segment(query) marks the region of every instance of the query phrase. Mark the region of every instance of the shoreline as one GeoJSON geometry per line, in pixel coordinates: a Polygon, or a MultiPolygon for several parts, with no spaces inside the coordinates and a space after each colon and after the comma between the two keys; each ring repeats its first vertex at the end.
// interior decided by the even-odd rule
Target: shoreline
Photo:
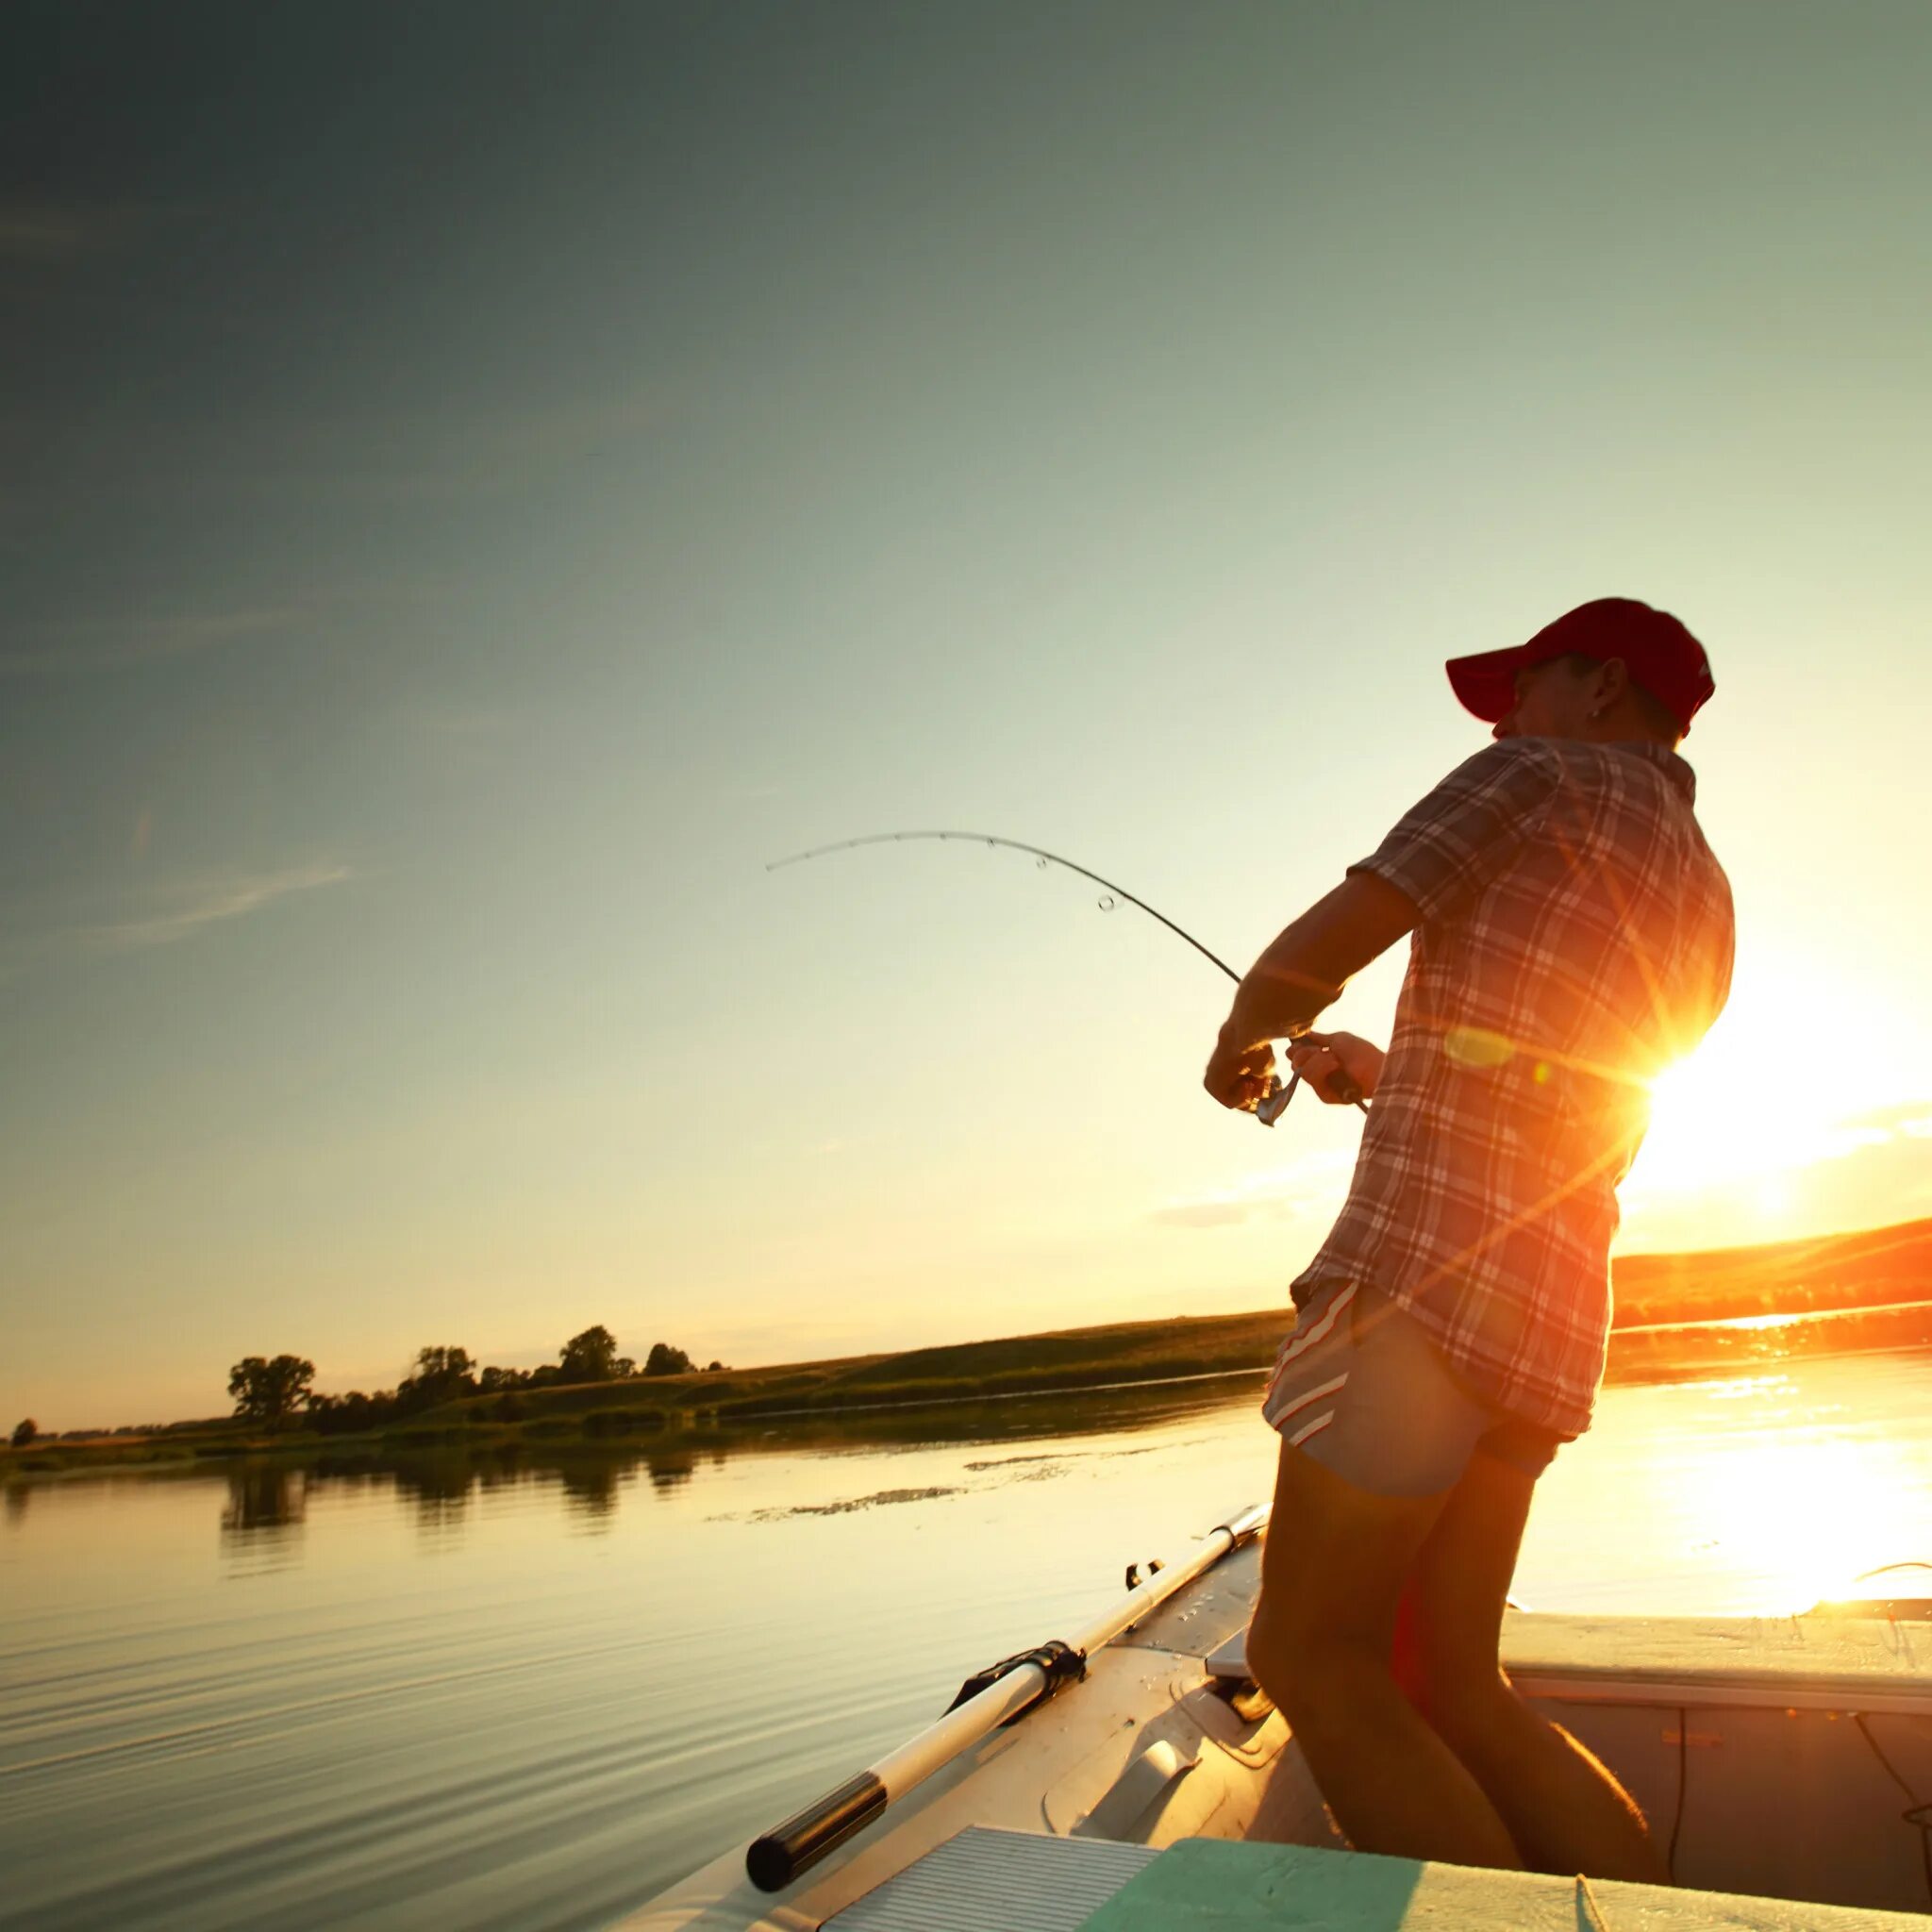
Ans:
{"type": "MultiPolygon", "coordinates": [[[[692,1401],[691,1384],[724,1383],[724,1376],[664,1377],[646,1388],[681,1400],[639,1403],[640,1382],[569,1385],[546,1392],[557,1401],[524,1400],[538,1412],[505,1416],[498,1397],[474,1397],[378,1430],[331,1435],[299,1428],[273,1435],[231,1425],[40,1441],[18,1449],[0,1447],[0,1482],[10,1484],[79,1473],[210,1470],[245,1461],[315,1462],[334,1455],[426,1456],[513,1450],[548,1454],[681,1447],[813,1422],[832,1429],[848,1421],[1037,1400],[1061,1401],[1193,1388],[1264,1376],[1271,1367],[1280,1317],[1198,1318],[1212,1324],[1265,1324],[1270,1336],[1264,1359],[1174,1372],[1154,1361],[1148,1374],[1124,1375],[1098,1363],[1029,1368],[1011,1365],[980,1380],[874,1382],[833,1375],[792,1401],[774,1393],[737,1400],[692,1401]]],[[[1772,1371],[1795,1356],[1922,1353],[1932,1349],[1932,1298],[1873,1307],[1636,1325],[1612,1331],[1605,1386],[1656,1385],[1772,1371]],[[1832,1326],[1862,1326],[1861,1338],[1832,1334],[1832,1326]]],[[[802,1369],[787,1365],[755,1374],[797,1382],[802,1369]]],[[[1020,1343],[967,1345],[1010,1351],[1020,1343]]]]}
{"type": "MultiPolygon", "coordinates": [[[[1175,1316],[825,1359],[475,1393],[387,1416],[376,1427],[330,1429],[326,1412],[291,1417],[277,1428],[212,1417],[148,1429],[74,1431],[0,1448],[0,1484],[78,1468],[195,1467],[248,1457],[312,1459],[337,1448],[353,1453],[446,1452],[458,1445],[542,1449],[681,1442],[772,1425],[850,1422],[1038,1396],[1075,1399],[1265,1374],[1293,1321],[1292,1309],[1280,1306],[1231,1314],[1175,1316]]],[[[1740,1248],[1620,1257],[1613,1265],[1613,1316],[1606,1380],[1659,1382],[1766,1368],[1799,1352],[1861,1353],[1932,1346],[1932,1219],[1740,1248]]]]}

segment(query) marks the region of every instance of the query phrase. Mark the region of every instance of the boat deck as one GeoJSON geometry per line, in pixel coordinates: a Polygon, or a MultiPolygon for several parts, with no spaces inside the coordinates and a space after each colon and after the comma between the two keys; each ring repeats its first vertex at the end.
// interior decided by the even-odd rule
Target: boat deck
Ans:
{"type": "Polygon", "coordinates": [[[1312,1848],[1195,1840],[1177,1844],[1126,1880],[1109,1902],[1077,1925],[1084,1932],[1325,1932],[1343,1925],[1358,1932],[1924,1932],[1920,1915],[1867,1910],[1610,1881],[1487,1871],[1312,1848]]]}
{"type": "Polygon", "coordinates": [[[1258,1582],[1258,1550],[1233,1553],[1091,1658],[1084,1683],[965,1751],[778,1896],[749,1888],[741,1851],[726,1855],[624,1922],[631,1932],[1245,1932],[1248,1925],[1457,1928],[1561,1925],[1565,1932],[1674,1932],[1695,1925],[1802,1932],[1924,1926],[1932,1889],[1916,1807],[1932,1797],[1932,1624],[1814,1614],[1793,1619],[1610,1619],[1513,1612],[1505,1629],[1505,1658],[1520,1690],[1609,1764],[1672,1849],[1677,1889],[1650,1895],[1641,1888],[1408,1865],[1403,1913],[1390,1916],[1387,1860],[1330,1857],[1343,1844],[1284,1720],[1227,1695],[1258,1582]],[[1266,1900],[1265,1915],[1232,1918],[1230,1900],[1266,1900]],[[1368,1888],[1343,1919],[1332,1915],[1352,1884],[1368,1888]]]}
{"type": "Polygon", "coordinates": [[[1355,1932],[1924,1932],[1924,1916],[1581,1878],[1484,1871],[1297,1846],[1189,1840],[1158,1854],[1145,1847],[969,1827],[825,1923],[824,1932],[1331,1932],[1343,1924],[1355,1932]]]}

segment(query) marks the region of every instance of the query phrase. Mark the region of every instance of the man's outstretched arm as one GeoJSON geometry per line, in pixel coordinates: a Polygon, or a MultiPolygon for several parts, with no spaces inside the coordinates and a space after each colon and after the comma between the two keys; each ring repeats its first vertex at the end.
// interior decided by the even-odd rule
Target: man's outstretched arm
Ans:
{"type": "Polygon", "coordinates": [[[1273,1041],[1298,1037],[1337,998],[1349,979],[1412,929],[1422,915],[1409,896],[1372,873],[1355,873],[1288,926],[1267,947],[1240,984],[1203,1082],[1212,1096],[1228,1108],[1251,1109],[1262,1097],[1274,1069],[1273,1041]]]}

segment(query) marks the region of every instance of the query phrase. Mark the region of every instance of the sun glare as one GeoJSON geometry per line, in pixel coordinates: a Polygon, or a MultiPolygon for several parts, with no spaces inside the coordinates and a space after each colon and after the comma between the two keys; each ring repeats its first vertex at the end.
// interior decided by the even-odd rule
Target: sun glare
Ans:
{"type": "Polygon", "coordinates": [[[1801,1170],[1890,1138],[1887,1131],[1854,1124],[1856,1115],[1890,1097],[1874,1084],[1875,1073],[1849,1061],[1822,1079],[1815,1060],[1794,1040],[1791,1015],[1803,1008],[1788,986],[1797,975],[1761,975],[1738,987],[1730,1006],[1702,1047],[1654,1081],[1651,1127],[1629,1181],[1632,1193],[1692,1193],[1720,1189],[1736,1190],[1766,1219],[1774,1222],[1794,1197],[1790,1179],[1801,1170]]]}
{"type": "Polygon", "coordinates": [[[1689,1457],[1679,1475],[1681,1501],[1690,1521],[1714,1526],[1730,1567],[1755,1579],[1766,1611],[1801,1610],[1823,1600],[1857,1594],[1857,1575],[1898,1548],[1919,1501],[1906,1457],[1893,1445],[1848,1430],[1816,1427],[1730,1440],[1706,1456],[1689,1457]]]}

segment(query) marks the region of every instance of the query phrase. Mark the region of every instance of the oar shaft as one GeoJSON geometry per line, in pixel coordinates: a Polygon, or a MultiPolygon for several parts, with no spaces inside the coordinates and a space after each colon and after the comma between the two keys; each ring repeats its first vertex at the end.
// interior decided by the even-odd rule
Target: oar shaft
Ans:
{"type": "Polygon", "coordinates": [[[1257,1533],[1265,1525],[1269,1512],[1268,1505],[1256,1505],[1209,1533],[1191,1557],[1150,1576],[1072,1641],[1073,1647],[1089,1656],[1132,1626],[1151,1609],[1257,1533]]]}
{"type": "Polygon", "coordinates": [[[1038,1664],[1023,1664],[876,1762],[873,1770],[891,1801],[897,1800],[954,1758],[1036,1702],[1047,1684],[1047,1674],[1038,1664]]]}
{"type": "MultiPolygon", "coordinates": [[[[767,1892],[781,1890],[936,1772],[1040,1699],[1048,1687],[1048,1673],[1041,1665],[1029,1662],[1018,1665],[866,1770],[752,1842],[747,1853],[747,1871],[756,1885],[767,1892]]],[[[1268,1507],[1257,1504],[1211,1532],[1190,1557],[1149,1577],[1083,1631],[1071,1648],[1084,1658],[1107,1644],[1266,1525],[1268,1507]]]]}
{"type": "Polygon", "coordinates": [[[861,1773],[754,1840],[747,1851],[747,1870],[754,1882],[766,1892],[781,1890],[931,1774],[1036,1701],[1046,1686],[1046,1674],[1039,1665],[1025,1664],[1013,1670],[861,1773]]]}

